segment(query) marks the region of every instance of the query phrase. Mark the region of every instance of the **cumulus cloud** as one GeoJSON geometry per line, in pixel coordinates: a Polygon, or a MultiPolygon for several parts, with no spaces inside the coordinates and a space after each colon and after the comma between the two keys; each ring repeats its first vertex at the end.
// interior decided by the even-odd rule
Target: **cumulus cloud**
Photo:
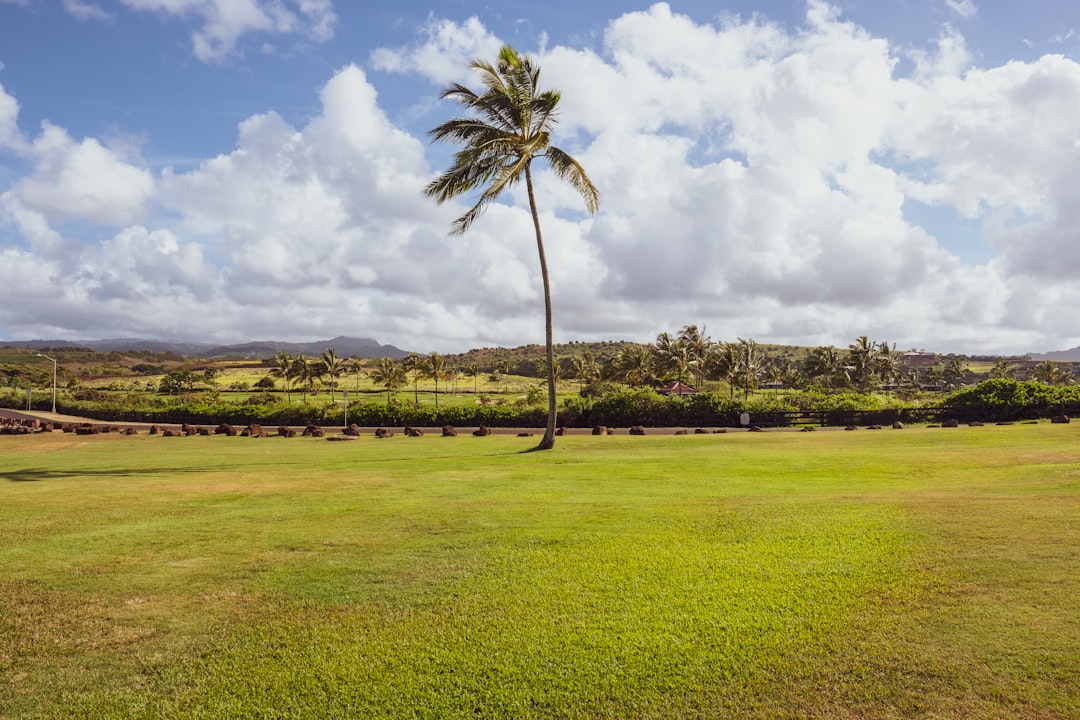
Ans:
{"type": "Polygon", "coordinates": [[[18,126],[19,103],[15,98],[6,92],[2,84],[0,84],[0,150],[11,150],[18,151],[24,148],[25,142],[18,126]]]}
{"type": "Polygon", "coordinates": [[[971,0],[945,0],[946,6],[961,18],[967,20],[977,16],[977,8],[971,0]]]}
{"type": "Polygon", "coordinates": [[[103,21],[111,19],[112,15],[98,5],[80,0],[63,0],[63,6],[64,10],[77,19],[81,21],[103,21]]]}
{"type": "Polygon", "coordinates": [[[332,37],[337,20],[331,0],[120,0],[124,5],[133,9],[161,14],[170,17],[191,18],[202,25],[191,35],[193,51],[197,58],[205,62],[218,62],[234,53],[239,40],[247,34],[283,35],[300,33],[318,41],[324,41],[332,37]]]}
{"type": "Polygon", "coordinates": [[[420,38],[418,42],[408,47],[388,48],[376,48],[371,55],[371,63],[375,69],[392,72],[409,72],[419,74],[439,84],[468,80],[468,64],[475,58],[494,58],[503,43],[494,35],[475,17],[459,23],[430,16],[419,31],[420,38]]]}
{"type": "Polygon", "coordinates": [[[151,174],[92,137],[77,142],[63,129],[46,123],[40,135],[30,144],[28,152],[36,163],[31,175],[17,181],[11,189],[0,196],[8,204],[16,203],[47,216],[53,223],[78,220],[108,225],[121,225],[137,218],[146,202],[154,194],[154,180],[151,174]]]}
{"type": "MultiPolygon", "coordinates": [[[[536,187],[552,279],[559,339],[647,338],[690,322],[707,325],[712,335],[804,344],[845,343],[862,334],[908,346],[1010,353],[1080,343],[1067,319],[1080,310],[1078,214],[1070,194],[1079,179],[1080,64],[1059,55],[979,69],[958,30],[945,26],[933,47],[919,52],[901,48],[845,19],[835,6],[811,0],[800,28],[788,29],[761,17],[699,23],[661,3],[611,20],[597,49],[545,45],[537,54],[545,83],[564,91],[556,142],[578,158],[602,192],[601,214],[588,218],[576,194],[538,165],[536,187]],[[944,227],[917,222],[913,203],[974,222],[994,257],[988,262],[967,260],[944,227]]],[[[3,216],[22,242],[0,245],[0,321],[15,333],[29,322],[14,298],[15,276],[45,278],[32,322],[35,336],[54,328],[80,328],[83,337],[121,332],[221,339],[365,334],[418,350],[538,342],[542,311],[531,220],[521,187],[510,193],[461,237],[447,238],[449,223],[469,202],[436,206],[421,193],[436,163],[422,140],[391,121],[378,94],[379,82],[405,72],[432,82],[468,81],[469,59],[494,56],[500,42],[478,19],[456,23],[432,17],[412,44],[372,53],[372,75],[353,65],[341,69],[322,87],[318,112],[299,124],[269,110],[240,122],[235,147],[186,170],[149,174],[133,151],[46,125],[36,138],[24,139],[17,127],[18,102],[0,90],[0,147],[20,148],[32,168],[1,195],[3,216]]],[[[174,14],[196,13],[186,0],[140,0],[140,6],[174,14]]],[[[273,6],[296,16],[318,17],[322,2],[273,6]]],[[[431,127],[457,107],[428,110],[431,127]]],[[[253,12],[271,8],[254,2],[235,6],[253,12]]]]}

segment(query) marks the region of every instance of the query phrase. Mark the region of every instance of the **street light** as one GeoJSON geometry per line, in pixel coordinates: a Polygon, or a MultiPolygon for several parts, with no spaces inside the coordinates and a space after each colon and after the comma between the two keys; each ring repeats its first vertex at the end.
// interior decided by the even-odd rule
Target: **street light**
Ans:
{"type": "Polygon", "coordinates": [[[56,403],[57,381],[57,360],[41,353],[36,353],[36,355],[52,361],[53,365],[52,397],[52,413],[56,414],[56,403]]]}

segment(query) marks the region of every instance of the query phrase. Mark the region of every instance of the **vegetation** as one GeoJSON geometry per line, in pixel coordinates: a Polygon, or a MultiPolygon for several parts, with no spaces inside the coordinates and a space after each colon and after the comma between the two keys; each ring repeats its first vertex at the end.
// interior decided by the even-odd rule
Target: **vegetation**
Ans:
{"type": "Polygon", "coordinates": [[[557,406],[552,316],[549,276],[531,173],[533,160],[544,159],[556,175],[567,182],[581,194],[590,213],[595,213],[599,205],[599,194],[584,170],[574,158],[551,143],[550,133],[555,123],[560,94],[554,90],[541,91],[539,84],[539,70],[527,56],[521,56],[510,45],[503,45],[496,66],[482,60],[474,60],[470,67],[480,74],[485,91],[479,94],[457,83],[451,84],[441,93],[441,98],[454,100],[466,107],[469,116],[448,121],[431,131],[433,139],[463,146],[455,155],[452,166],[428,185],[426,193],[441,203],[483,187],[477,203],[452,225],[453,234],[463,234],[491,202],[524,177],[533,221],[544,295],[548,413],[545,433],[537,449],[554,448],[557,406]]]}
{"type": "MultiPolygon", "coordinates": [[[[959,419],[1006,421],[1080,412],[1073,390],[1074,364],[1014,358],[978,358],[900,353],[886,343],[859,338],[844,351],[834,347],[798,348],[757,344],[753,339],[714,343],[702,326],[686,325],[676,334],[660,333],[654,345],[623,342],[572,343],[556,346],[557,360],[547,372],[544,347],[484,348],[458,355],[412,354],[402,360],[342,358],[330,347],[317,358],[281,352],[269,359],[210,361],[167,354],[51,350],[57,361],[59,411],[110,420],[181,422],[337,423],[345,412],[339,391],[349,389],[348,406],[379,405],[356,414],[376,424],[394,424],[401,418],[413,424],[492,422],[509,426],[537,426],[536,408],[548,393],[547,375],[554,376],[562,426],[619,425],[668,423],[679,426],[734,424],[742,413],[803,413],[804,422],[839,424],[931,420],[951,416],[959,419]],[[677,381],[694,385],[687,396],[659,394],[677,381]],[[979,383],[989,379],[1005,382],[982,388],[979,383]],[[293,391],[301,390],[301,402],[294,404],[293,391]],[[480,410],[494,404],[499,411],[480,410]]],[[[32,407],[45,412],[51,407],[51,364],[23,349],[0,349],[0,405],[26,408],[29,387],[32,407]]]]}
{"type": "Polygon", "coordinates": [[[553,453],[519,454],[532,441],[511,436],[361,440],[120,437],[0,437],[6,477],[0,493],[0,717],[55,718],[596,718],[1077,717],[1080,713],[1080,528],[1075,427],[1045,424],[890,432],[749,433],[679,437],[565,437],[553,453]]]}

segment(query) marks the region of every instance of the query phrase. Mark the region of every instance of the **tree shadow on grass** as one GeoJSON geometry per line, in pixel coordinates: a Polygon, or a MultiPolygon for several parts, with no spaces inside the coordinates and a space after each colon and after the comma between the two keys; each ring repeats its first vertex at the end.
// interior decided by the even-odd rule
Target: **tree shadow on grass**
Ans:
{"type": "Polygon", "coordinates": [[[125,478],[145,476],[146,477],[167,474],[173,475],[183,473],[209,472],[216,469],[210,466],[200,467],[166,468],[152,469],[74,470],[70,471],[37,469],[28,469],[0,471],[0,479],[6,480],[10,482],[36,482],[77,477],[100,478],[125,478]]]}

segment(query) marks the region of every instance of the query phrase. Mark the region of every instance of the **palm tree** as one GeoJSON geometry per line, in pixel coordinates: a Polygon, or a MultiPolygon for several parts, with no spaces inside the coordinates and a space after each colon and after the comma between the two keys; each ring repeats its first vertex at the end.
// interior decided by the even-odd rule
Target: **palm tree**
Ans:
{"type": "Polygon", "coordinates": [[[741,366],[741,350],[739,344],[728,342],[722,342],[716,350],[710,354],[710,365],[716,368],[716,374],[726,380],[729,386],[729,398],[733,399],[735,386],[740,374],[741,366]]]}
{"type": "Polygon", "coordinates": [[[504,394],[508,392],[508,378],[512,369],[514,369],[511,363],[508,359],[502,359],[497,362],[496,368],[496,372],[501,375],[503,382],[503,390],[504,394]]]}
{"type": "Polygon", "coordinates": [[[417,353],[411,352],[402,360],[402,369],[403,373],[411,373],[414,387],[414,405],[418,406],[418,383],[423,371],[421,358],[417,353]]]}
{"type": "MultiPolygon", "coordinates": [[[[532,216],[544,294],[546,355],[548,369],[554,367],[552,316],[549,277],[530,167],[534,159],[544,158],[556,176],[566,181],[581,194],[590,213],[595,213],[599,204],[598,192],[579,163],[567,153],[551,144],[550,134],[555,122],[560,93],[554,90],[540,91],[539,70],[527,56],[521,56],[510,45],[503,45],[496,66],[481,60],[471,62],[471,68],[480,74],[485,91],[479,94],[458,83],[452,84],[442,91],[440,98],[454,100],[466,107],[471,116],[449,120],[431,131],[432,139],[463,146],[455,155],[451,167],[428,185],[424,192],[441,203],[483,187],[477,202],[452,224],[452,234],[463,234],[479,216],[504,190],[517,184],[524,177],[532,216]]],[[[554,378],[549,375],[547,429],[537,449],[554,448],[556,418],[556,388],[554,378]]]]}
{"type": "Polygon", "coordinates": [[[686,325],[680,331],[678,339],[688,348],[694,370],[696,386],[700,389],[704,380],[704,368],[712,343],[711,339],[705,333],[705,325],[703,324],[700,331],[696,325],[686,325]]]}
{"type": "Polygon", "coordinates": [[[804,362],[804,374],[811,380],[819,380],[825,387],[833,388],[846,383],[846,372],[838,349],[833,346],[820,346],[811,350],[809,355],[804,362]]]}
{"type": "Polygon", "coordinates": [[[302,399],[306,402],[307,396],[309,373],[308,366],[309,362],[307,357],[301,354],[294,358],[290,366],[290,376],[293,381],[299,383],[302,391],[302,399]]]}
{"type": "Polygon", "coordinates": [[[947,360],[941,371],[941,378],[945,385],[954,389],[958,387],[969,369],[964,361],[959,357],[954,356],[947,360]]]}
{"type": "Polygon", "coordinates": [[[477,395],[478,389],[478,377],[481,372],[481,369],[478,363],[474,361],[470,361],[464,368],[465,373],[473,378],[474,382],[474,396],[477,395]]]}
{"type": "Polygon", "coordinates": [[[290,394],[291,384],[294,377],[292,368],[293,360],[286,351],[279,351],[273,358],[275,366],[270,372],[270,376],[281,380],[283,385],[283,389],[287,397],[287,401],[291,403],[291,398],[290,394]]]}
{"type": "Polygon", "coordinates": [[[355,385],[354,386],[355,392],[359,392],[359,380],[364,371],[363,367],[363,363],[359,358],[351,357],[346,363],[346,372],[354,376],[355,385]]]}
{"type": "Polygon", "coordinates": [[[1071,376],[1068,371],[1060,367],[1053,361],[1046,360],[1033,367],[1031,374],[1031,379],[1044,384],[1051,385],[1066,385],[1071,383],[1071,376]]]}
{"type": "Polygon", "coordinates": [[[433,378],[435,382],[435,406],[438,410],[439,402],[439,380],[443,375],[445,371],[445,358],[437,352],[433,352],[429,354],[426,363],[426,371],[429,377],[433,378]]]}
{"type": "Polygon", "coordinates": [[[657,379],[657,375],[654,352],[647,346],[627,346],[620,351],[613,362],[617,366],[620,379],[632,387],[649,386],[654,384],[657,379]]]}
{"type": "Polygon", "coordinates": [[[888,341],[877,343],[873,362],[875,370],[883,383],[888,397],[890,386],[899,381],[901,374],[900,362],[902,354],[896,350],[895,344],[890,348],[888,341]]]}
{"type": "Polygon", "coordinates": [[[866,335],[858,337],[848,348],[847,363],[850,368],[851,378],[859,392],[866,392],[873,373],[873,362],[875,354],[875,344],[869,341],[866,335]]]}
{"type": "Polygon", "coordinates": [[[690,345],[680,337],[672,337],[668,332],[662,332],[656,337],[655,350],[658,364],[664,373],[674,373],[678,383],[682,386],[684,377],[692,368],[694,362],[690,345]]]}
{"type": "Polygon", "coordinates": [[[571,366],[575,377],[579,382],[579,393],[583,393],[585,384],[594,380],[598,373],[598,368],[597,363],[593,355],[590,351],[586,350],[583,354],[571,357],[571,366]]]}
{"type": "Polygon", "coordinates": [[[401,365],[396,364],[390,357],[384,357],[376,361],[375,367],[371,374],[372,379],[376,385],[381,386],[386,389],[388,406],[391,401],[391,393],[406,384],[406,379],[405,372],[401,365]]]}
{"type": "Polygon", "coordinates": [[[1018,367],[1006,359],[999,359],[988,373],[989,378],[1011,379],[1015,379],[1018,367]]]}
{"type": "Polygon", "coordinates": [[[307,390],[313,397],[317,395],[317,389],[320,384],[322,379],[326,376],[326,367],[324,363],[321,359],[307,360],[306,357],[302,379],[307,390]]]}
{"type": "Polygon", "coordinates": [[[744,400],[748,399],[750,390],[756,388],[758,377],[761,371],[764,359],[759,346],[753,339],[745,340],[738,337],[739,359],[739,376],[742,381],[744,392],[744,400]]]}
{"type": "Polygon", "coordinates": [[[321,362],[325,371],[325,375],[329,378],[331,391],[331,399],[333,403],[336,399],[336,391],[338,380],[342,374],[347,370],[344,361],[336,355],[336,351],[332,348],[328,348],[321,356],[321,362]]]}

